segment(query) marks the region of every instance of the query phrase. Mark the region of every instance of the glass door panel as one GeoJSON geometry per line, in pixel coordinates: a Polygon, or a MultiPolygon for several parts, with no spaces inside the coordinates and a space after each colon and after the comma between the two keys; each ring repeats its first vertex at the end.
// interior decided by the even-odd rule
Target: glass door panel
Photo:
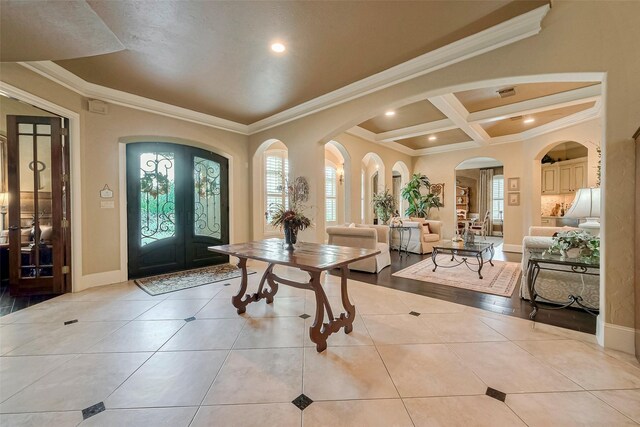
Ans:
{"type": "Polygon", "coordinates": [[[196,156],[195,155],[193,161],[194,185],[194,205],[193,209],[194,215],[193,221],[194,225],[194,234],[197,236],[205,236],[220,239],[222,234],[221,201],[221,169],[220,164],[214,161],[196,156]]]}
{"type": "Polygon", "coordinates": [[[144,246],[168,238],[175,237],[176,231],[175,177],[174,172],[175,152],[142,152],[139,157],[140,173],[139,189],[140,193],[140,245],[144,246]]]}

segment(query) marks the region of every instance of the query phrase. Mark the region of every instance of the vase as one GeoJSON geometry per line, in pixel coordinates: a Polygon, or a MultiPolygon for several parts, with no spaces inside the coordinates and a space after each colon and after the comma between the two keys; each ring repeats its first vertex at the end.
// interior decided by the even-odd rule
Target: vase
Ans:
{"type": "Polygon", "coordinates": [[[571,258],[579,258],[581,254],[582,250],[581,248],[571,248],[566,251],[566,257],[571,258]]]}
{"type": "Polygon", "coordinates": [[[290,225],[286,222],[284,226],[285,244],[287,245],[287,249],[290,250],[294,250],[294,244],[296,243],[298,230],[295,226],[290,225]]]}

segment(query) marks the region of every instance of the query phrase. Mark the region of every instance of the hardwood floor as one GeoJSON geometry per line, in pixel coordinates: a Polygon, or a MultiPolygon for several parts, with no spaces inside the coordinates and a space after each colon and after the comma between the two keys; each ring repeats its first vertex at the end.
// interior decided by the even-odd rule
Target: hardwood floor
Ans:
{"type": "Polygon", "coordinates": [[[46,295],[26,296],[16,297],[10,295],[8,284],[3,283],[0,287],[0,317],[50,299],[55,297],[58,295],[46,295]]]}
{"type": "MultiPolygon", "coordinates": [[[[384,269],[378,274],[350,271],[350,278],[355,280],[452,302],[525,319],[529,319],[531,307],[528,301],[521,299],[519,295],[520,281],[510,298],[493,295],[447,286],[392,276],[392,274],[431,256],[429,254],[425,255],[411,254],[400,257],[397,251],[391,251],[391,266],[384,269]]],[[[578,309],[569,308],[560,310],[540,310],[535,318],[537,322],[548,324],[591,334],[595,334],[596,328],[596,317],[578,309]]],[[[497,250],[495,259],[516,262],[521,262],[521,254],[505,253],[497,250]]]]}

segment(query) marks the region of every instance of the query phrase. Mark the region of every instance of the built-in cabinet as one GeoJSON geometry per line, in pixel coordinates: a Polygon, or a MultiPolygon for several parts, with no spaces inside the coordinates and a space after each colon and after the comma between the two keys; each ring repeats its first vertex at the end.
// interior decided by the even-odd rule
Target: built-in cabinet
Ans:
{"type": "Polygon", "coordinates": [[[557,162],[553,164],[543,164],[541,171],[541,192],[543,195],[548,194],[574,194],[580,188],[584,188],[588,186],[587,167],[587,158],[580,158],[557,162]]]}

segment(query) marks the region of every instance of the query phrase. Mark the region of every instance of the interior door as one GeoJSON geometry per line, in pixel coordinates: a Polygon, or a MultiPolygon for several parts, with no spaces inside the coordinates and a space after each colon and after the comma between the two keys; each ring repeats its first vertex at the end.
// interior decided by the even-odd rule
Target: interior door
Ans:
{"type": "Polygon", "coordinates": [[[9,275],[10,291],[12,295],[52,294],[62,293],[70,289],[70,282],[67,278],[70,266],[70,254],[65,248],[69,246],[68,171],[68,152],[63,139],[62,119],[57,117],[37,117],[8,115],[7,120],[8,153],[9,215],[9,275]]]}
{"type": "Polygon", "coordinates": [[[129,278],[142,277],[226,262],[229,258],[206,251],[208,246],[228,243],[228,163],[226,159],[209,152],[191,147],[164,143],[139,143],[127,145],[128,265],[129,278]]]}

